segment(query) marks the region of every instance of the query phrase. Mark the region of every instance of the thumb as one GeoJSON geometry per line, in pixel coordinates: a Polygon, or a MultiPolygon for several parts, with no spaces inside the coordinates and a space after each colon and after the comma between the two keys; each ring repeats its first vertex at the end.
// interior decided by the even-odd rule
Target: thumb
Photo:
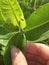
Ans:
{"type": "Polygon", "coordinates": [[[21,51],[17,48],[16,47],[12,47],[11,50],[11,55],[12,61],[12,65],[27,65],[27,63],[25,57],[21,51]]]}

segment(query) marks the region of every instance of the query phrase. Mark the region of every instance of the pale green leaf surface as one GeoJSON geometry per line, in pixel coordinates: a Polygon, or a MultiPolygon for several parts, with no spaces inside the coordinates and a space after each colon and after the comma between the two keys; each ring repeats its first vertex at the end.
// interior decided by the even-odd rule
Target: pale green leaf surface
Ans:
{"type": "Polygon", "coordinates": [[[10,19],[12,22],[14,26],[19,26],[18,23],[20,22],[20,27],[23,29],[26,25],[26,23],[21,9],[17,1],[18,0],[0,0],[0,4],[1,2],[0,7],[0,12],[4,21],[7,21],[5,20],[10,19]]]}
{"type": "Polygon", "coordinates": [[[10,19],[9,19],[5,22],[7,23],[4,23],[2,27],[7,31],[9,32],[13,32],[17,31],[17,28],[19,27],[16,27],[12,24],[10,19]]]}
{"type": "Polygon", "coordinates": [[[3,30],[10,32],[14,32],[18,30],[18,27],[16,27],[12,24],[10,19],[6,19],[8,20],[6,22],[2,20],[1,19],[0,17],[0,30],[2,26],[3,30]]]}
{"type": "Polygon", "coordinates": [[[16,34],[18,32],[11,32],[13,33],[9,33],[4,35],[0,35],[0,44],[5,46],[6,44],[7,46],[7,42],[12,38],[12,36],[16,34]]]}

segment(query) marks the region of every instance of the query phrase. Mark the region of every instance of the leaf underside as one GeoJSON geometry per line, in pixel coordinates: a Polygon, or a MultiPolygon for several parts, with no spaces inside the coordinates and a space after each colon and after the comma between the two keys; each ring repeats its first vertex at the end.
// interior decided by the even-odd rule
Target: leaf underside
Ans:
{"type": "Polygon", "coordinates": [[[19,22],[20,23],[20,27],[23,29],[26,25],[26,23],[21,9],[17,1],[18,0],[0,0],[0,13],[4,21],[7,21],[5,20],[10,19],[11,20],[11,24],[12,22],[14,26],[19,26],[19,22]]]}

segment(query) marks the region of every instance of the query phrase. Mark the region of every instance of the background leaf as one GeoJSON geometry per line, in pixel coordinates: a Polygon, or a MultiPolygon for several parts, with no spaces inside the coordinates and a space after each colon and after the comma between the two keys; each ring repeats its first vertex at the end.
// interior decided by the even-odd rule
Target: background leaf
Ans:
{"type": "Polygon", "coordinates": [[[0,35],[4,35],[5,34],[9,32],[2,27],[0,27],[0,35]]]}
{"type": "Polygon", "coordinates": [[[33,42],[38,42],[43,41],[49,38],[49,29],[48,31],[44,33],[36,40],[33,42]]]}
{"type": "MultiPolygon", "coordinates": [[[[42,34],[43,34],[49,30],[49,23],[45,24],[32,30],[28,31],[26,31],[25,35],[26,33],[26,36],[27,40],[32,41],[34,41],[40,38],[42,34]]],[[[49,36],[49,35],[48,34],[48,36],[49,36]]]]}
{"type": "Polygon", "coordinates": [[[3,35],[0,35],[0,45],[1,43],[4,47],[5,46],[9,43],[8,42],[12,37],[13,36],[18,32],[10,32],[12,33],[7,33],[3,35]]]}
{"type": "Polygon", "coordinates": [[[48,3],[44,5],[39,8],[35,11],[34,10],[34,14],[33,12],[30,17],[26,20],[27,26],[25,30],[28,31],[38,27],[42,25],[47,23],[48,21],[49,23],[49,3],[48,3]]]}
{"type": "MultiPolygon", "coordinates": [[[[30,15],[31,14],[35,11],[34,5],[35,1],[35,0],[18,0],[19,3],[23,11],[25,18],[26,20],[30,15]]],[[[36,9],[43,5],[47,3],[49,3],[49,0],[36,0],[36,9]]]]}

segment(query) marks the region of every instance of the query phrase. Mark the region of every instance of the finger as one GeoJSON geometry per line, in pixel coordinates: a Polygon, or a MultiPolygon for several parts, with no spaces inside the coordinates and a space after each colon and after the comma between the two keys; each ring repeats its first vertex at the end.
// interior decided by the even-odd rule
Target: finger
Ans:
{"type": "Polygon", "coordinates": [[[13,47],[11,50],[11,54],[12,60],[12,65],[27,65],[26,59],[25,58],[22,52],[17,48],[13,47]]]}
{"type": "MultiPolygon", "coordinates": [[[[40,43],[34,43],[34,44],[33,43],[32,44],[29,44],[27,45],[27,50],[26,51],[27,53],[26,53],[26,56],[28,61],[29,60],[28,62],[30,63],[31,61],[33,64],[34,62],[37,64],[37,62],[44,65],[49,65],[49,47],[44,44],[40,44],[40,43]],[[33,62],[33,61],[35,61],[33,62]]],[[[38,65],[40,65],[38,64],[38,65]]],[[[34,65],[35,65],[35,64],[34,65]]]]}
{"type": "Polygon", "coordinates": [[[27,50],[26,51],[33,54],[42,56],[44,59],[49,59],[49,47],[44,44],[36,43],[37,44],[33,43],[35,44],[28,44],[27,46],[27,50]]]}

